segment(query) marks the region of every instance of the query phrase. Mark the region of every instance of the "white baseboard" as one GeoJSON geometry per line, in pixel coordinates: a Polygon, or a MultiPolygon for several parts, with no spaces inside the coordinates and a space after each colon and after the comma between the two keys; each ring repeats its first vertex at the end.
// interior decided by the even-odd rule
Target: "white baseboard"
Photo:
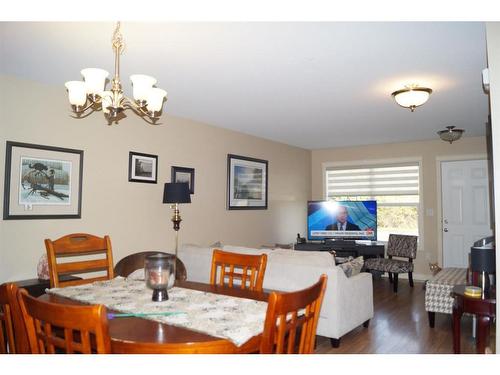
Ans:
{"type": "MultiPolygon", "coordinates": [[[[434,276],[430,274],[417,274],[413,273],[413,280],[416,281],[425,281],[430,279],[434,276]]],[[[407,273],[403,274],[402,273],[398,275],[398,279],[408,279],[408,275],[407,273]]],[[[381,276],[388,279],[388,274],[386,273],[385,273],[381,276]]]]}

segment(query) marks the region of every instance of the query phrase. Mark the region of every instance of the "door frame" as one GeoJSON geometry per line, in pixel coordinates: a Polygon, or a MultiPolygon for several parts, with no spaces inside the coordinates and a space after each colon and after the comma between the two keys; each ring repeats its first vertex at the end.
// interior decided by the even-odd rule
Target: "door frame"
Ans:
{"type": "Polygon", "coordinates": [[[439,266],[443,267],[443,241],[442,228],[443,230],[442,221],[442,183],[441,164],[444,162],[463,161],[484,160],[488,161],[488,155],[485,153],[481,153],[477,154],[450,155],[436,156],[437,187],[437,256],[437,261],[439,266]]]}

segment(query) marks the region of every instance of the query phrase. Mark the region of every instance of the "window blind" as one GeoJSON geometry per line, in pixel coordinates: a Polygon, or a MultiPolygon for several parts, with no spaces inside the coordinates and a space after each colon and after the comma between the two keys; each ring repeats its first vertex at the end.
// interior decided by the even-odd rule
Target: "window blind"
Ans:
{"type": "Polygon", "coordinates": [[[393,195],[419,195],[419,163],[404,164],[398,164],[356,167],[341,167],[343,168],[331,167],[326,169],[326,182],[327,198],[334,198],[340,196],[370,196],[393,195]]]}

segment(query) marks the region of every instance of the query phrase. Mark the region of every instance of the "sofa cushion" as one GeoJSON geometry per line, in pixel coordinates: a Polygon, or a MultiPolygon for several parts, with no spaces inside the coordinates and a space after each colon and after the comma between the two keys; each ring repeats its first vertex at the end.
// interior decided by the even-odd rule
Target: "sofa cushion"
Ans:
{"type": "Polygon", "coordinates": [[[246,247],[242,246],[224,245],[222,248],[222,250],[235,253],[252,255],[269,254],[274,250],[271,249],[265,249],[267,248],[259,249],[246,247]]]}
{"type": "Polygon", "coordinates": [[[363,266],[364,262],[363,257],[361,256],[354,259],[352,259],[352,258],[345,262],[339,265],[339,266],[344,272],[347,277],[351,277],[356,275],[359,274],[363,266]]]}

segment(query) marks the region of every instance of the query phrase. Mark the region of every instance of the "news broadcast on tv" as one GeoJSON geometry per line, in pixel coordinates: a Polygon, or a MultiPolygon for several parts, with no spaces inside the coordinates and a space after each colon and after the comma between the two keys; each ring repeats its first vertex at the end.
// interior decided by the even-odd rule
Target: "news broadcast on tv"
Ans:
{"type": "Polygon", "coordinates": [[[370,240],[375,241],[377,236],[377,202],[373,200],[368,200],[364,201],[312,201],[308,202],[308,240],[345,239],[370,240]]]}

